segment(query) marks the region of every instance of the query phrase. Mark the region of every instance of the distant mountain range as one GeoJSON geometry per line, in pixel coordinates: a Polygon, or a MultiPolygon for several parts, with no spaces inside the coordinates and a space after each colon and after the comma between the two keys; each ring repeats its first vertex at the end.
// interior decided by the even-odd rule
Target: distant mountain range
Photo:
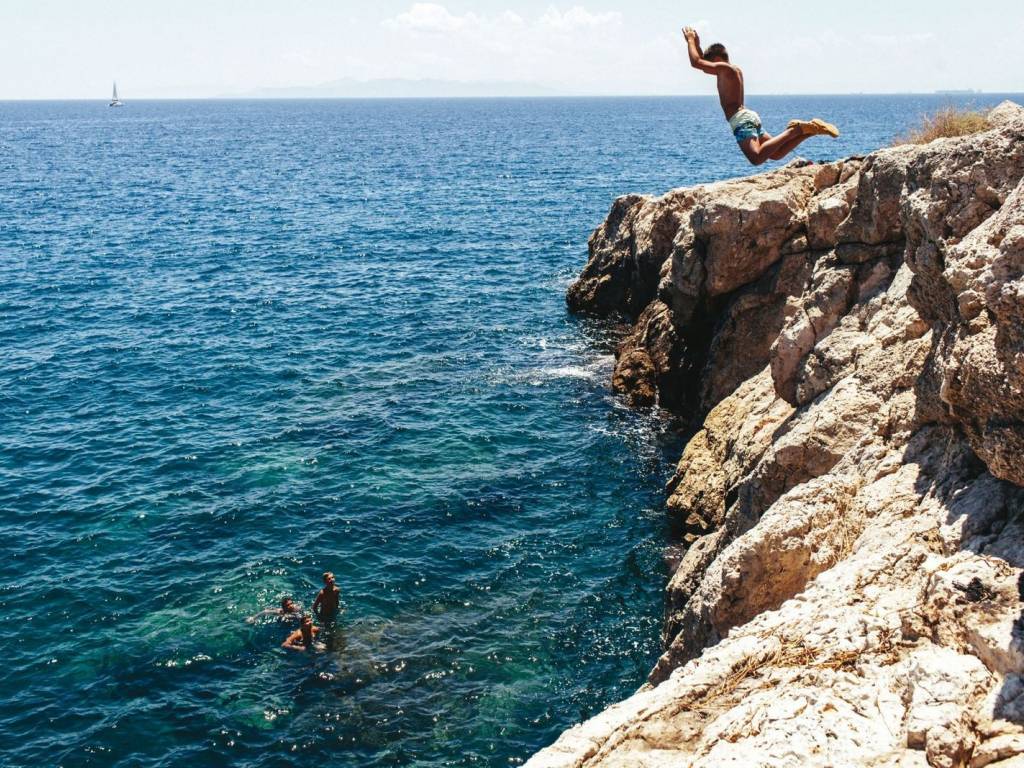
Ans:
{"type": "Polygon", "coordinates": [[[414,80],[408,79],[389,79],[359,80],[347,78],[312,86],[261,88],[245,92],[223,95],[233,98],[388,98],[441,97],[512,97],[561,95],[560,92],[534,83],[498,81],[455,81],[431,79],[414,80]]]}

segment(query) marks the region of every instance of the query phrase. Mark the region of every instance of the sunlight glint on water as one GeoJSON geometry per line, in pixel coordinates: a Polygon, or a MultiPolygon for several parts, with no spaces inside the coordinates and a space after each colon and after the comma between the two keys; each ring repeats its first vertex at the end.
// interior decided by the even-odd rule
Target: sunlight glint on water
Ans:
{"type": "MultiPolygon", "coordinates": [[[[349,102],[136,102],[113,112],[99,103],[0,104],[0,532],[8,543],[0,591],[5,669],[0,700],[0,751],[9,765],[230,765],[440,766],[516,764],[568,727],[636,689],[658,654],[665,537],[661,488],[681,447],[656,417],[626,411],[607,391],[611,362],[607,328],[565,314],[564,288],[584,263],[587,237],[618,193],[652,192],[748,172],[711,99],[349,102]],[[244,618],[288,592],[309,605],[324,569],[336,572],[348,608],[327,652],[305,657],[278,649],[286,630],[244,618]]],[[[938,102],[937,98],[759,99],[769,131],[797,114],[823,113],[844,127],[841,141],[805,144],[807,157],[827,158],[874,149],[938,102]]]]}

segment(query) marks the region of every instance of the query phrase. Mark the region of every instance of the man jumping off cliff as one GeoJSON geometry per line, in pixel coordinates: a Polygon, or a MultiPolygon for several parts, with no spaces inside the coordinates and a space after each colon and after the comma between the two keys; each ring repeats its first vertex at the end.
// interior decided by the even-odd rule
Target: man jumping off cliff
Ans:
{"type": "Polygon", "coordinates": [[[702,51],[698,34],[692,27],[685,27],[683,33],[688,45],[689,59],[693,67],[716,77],[721,106],[737,141],[744,154],[753,165],[760,165],[769,160],[780,160],[795,149],[801,142],[814,135],[828,135],[834,138],[840,136],[836,126],[816,118],[810,121],[793,120],[788,125],[787,129],[774,138],[764,131],[758,114],[744,106],[744,78],[740,68],[729,63],[729,56],[724,46],[717,43],[702,51]]]}

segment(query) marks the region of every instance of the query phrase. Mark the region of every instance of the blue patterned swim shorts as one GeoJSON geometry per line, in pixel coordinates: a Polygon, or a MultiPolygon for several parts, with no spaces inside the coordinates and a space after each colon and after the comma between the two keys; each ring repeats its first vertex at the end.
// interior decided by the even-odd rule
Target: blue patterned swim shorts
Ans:
{"type": "Polygon", "coordinates": [[[752,110],[745,108],[740,108],[729,120],[729,124],[738,143],[754,138],[759,138],[765,135],[759,115],[752,110]]]}

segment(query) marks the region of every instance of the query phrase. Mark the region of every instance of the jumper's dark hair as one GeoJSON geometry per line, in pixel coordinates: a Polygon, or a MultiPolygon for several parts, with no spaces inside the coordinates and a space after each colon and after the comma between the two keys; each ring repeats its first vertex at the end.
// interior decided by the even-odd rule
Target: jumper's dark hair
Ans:
{"type": "Polygon", "coordinates": [[[720,59],[726,62],[729,62],[729,55],[724,45],[720,43],[716,43],[709,46],[704,52],[704,58],[707,60],[712,61],[716,59],[720,59]]]}

